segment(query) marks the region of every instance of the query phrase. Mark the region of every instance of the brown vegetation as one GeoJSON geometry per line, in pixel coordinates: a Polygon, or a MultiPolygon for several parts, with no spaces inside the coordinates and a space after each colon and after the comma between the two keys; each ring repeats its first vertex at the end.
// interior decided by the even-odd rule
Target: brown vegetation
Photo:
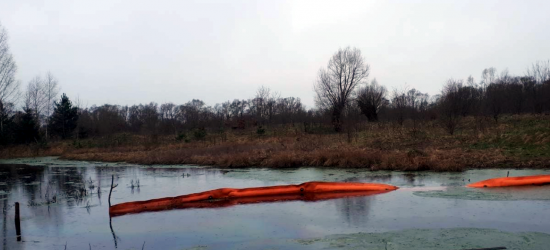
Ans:
{"type": "Polygon", "coordinates": [[[394,170],[415,171],[420,170],[443,171],[460,171],[470,168],[529,167],[547,167],[550,162],[550,155],[543,152],[550,147],[550,117],[527,115],[507,117],[497,124],[490,120],[486,121],[484,132],[478,129],[479,121],[472,117],[464,118],[462,129],[451,135],[437,125],[437,121],[419,124],[406,124],[402,127],[389,123],[361,123],[354,133],[350,142],[347,133],[335,134],[305,134],[301,129],[290,127],[269,128],[266,135],[260,136],[251,130],[208,135],[205,139],[188,142],[179,142],[170,137],[151,137],[130,135],[122,144],[119,137],[57,143],[46,147],[32,150],[23,146],[16,146],[1,151],[0,158],[45,155],[58,155],[65,159],[150,164],[193,164],[226,167],[271,167],[278,168],[308,166],[354,168],[369,168],[373,170],[394,170]],[[115,140],[110,145],[105,140],[115,140]],[[525,147],[529,150],[519,151],[525,147]]]}

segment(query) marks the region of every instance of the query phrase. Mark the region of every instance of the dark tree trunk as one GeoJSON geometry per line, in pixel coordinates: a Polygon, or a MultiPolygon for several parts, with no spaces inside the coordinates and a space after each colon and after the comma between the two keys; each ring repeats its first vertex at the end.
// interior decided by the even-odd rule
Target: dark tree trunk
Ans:
{"type": "Polygon", "coordinates": [[[341,121],[340,116],[341,118],[341,113],[342,109],[338,107],[335,107],[332,113],[332,119],[331,121],[335,131],[338,132],[342,131],[341,130],[341,121]]]}
{"type": "Polygon", "coordinates": [[[366,115],[369,122],[377,122],[378,120],[377,112],[376,111],[376,107],[372,106],[369,106],[366,111],[366,115]]]}

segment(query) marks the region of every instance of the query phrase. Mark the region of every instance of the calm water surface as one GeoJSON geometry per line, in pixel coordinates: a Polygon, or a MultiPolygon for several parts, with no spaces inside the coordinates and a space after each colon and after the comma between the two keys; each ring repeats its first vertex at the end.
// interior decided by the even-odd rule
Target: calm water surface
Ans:
{"type": "MultiPolygon", "coordinates": [[[[236,170],[187,166],[147,166],[66,161],[47,158],[0,161],[0,203],[3,209],[1,224],[1,249],[66,249],[134,249],[161,249],[229,249],[254,248],[293,249],[297,247],[284,244],[288,240],[301,239],[362,232],[387,232],[406,229],[475,228],[496,229],[509,232],[535,232],[550,233],[550,186],[507,189],[477,190],[462,188],[465,184],[489,178],[506,176],[507,170],[474,170],[461,173],[427,173],[377,172],[314,168],[287,169],[283,170],[257,169],[236,170]],[[225,187],[237,188],[298,183],[309,181],[336,181],[377,182],[398,185],[401,189],[388,193],[363,197],[352,197],[312,202],[293,201],[240,205],[225,208],[185,209],[127,215],[110,218],[108,214],[108,195],[112,174],[118,186],[113,192],[111,202],[115,204],[124,202],[174,196],[225,187]],[[22,241],[17,241],[14,223],[14,201],[21,204],[22,241]],[[56,195],[56,203],[47,204],[47,198],[56,195]]],[[[510,170],[510,176],[550,173],[546,170],[510,170]]]]}

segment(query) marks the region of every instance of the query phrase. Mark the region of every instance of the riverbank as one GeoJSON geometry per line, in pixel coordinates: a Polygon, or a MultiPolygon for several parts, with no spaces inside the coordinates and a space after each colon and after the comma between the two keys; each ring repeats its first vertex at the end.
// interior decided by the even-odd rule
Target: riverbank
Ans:
{"type": "Polygon", "coordinates": [[[501,119],[498,124],[490,121],[481,127],[478,121],[473,118],[464,119],[461,129],[453,135],[448,135],[435,121],[422,124],[407,124],[400,128],[391,123],[369,124],[361,124],[349,133],[333,134],[306,134],[293,127],[267,128],[267,133],[259,136],[255,130],[245,131],[227,131],[223,133],[213,133],[200,140],[177,141],[172,136],[160,137],[153,137],[129,135],[118,135],[106,138],[97,138],[85,140],[57,142],[45,147],[31,146],[20,146],[5,148],[0,154],[1,158],[44,156],[59,156],[64,159],[93,161],[124,162],[140,164],[186,164],[207,165],[232,168],[251,167],[267,167],[278,168],[308,166],[352,168],[367,168],[372,170],[437,171],[461,171],[472,168],[550,168],[550,116],[509,116],[501,119]]]}

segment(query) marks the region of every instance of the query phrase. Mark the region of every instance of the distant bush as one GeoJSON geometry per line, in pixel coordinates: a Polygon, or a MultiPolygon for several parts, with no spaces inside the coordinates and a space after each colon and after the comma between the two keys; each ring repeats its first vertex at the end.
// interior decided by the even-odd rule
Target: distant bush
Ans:
{"type": "Polygon", "coordinates": [[[184,133],[179,133],[175,138],[176,141],[182,141],[187,139],[187,135],[184,133]]]}
{"type": "Polygon", "coordinates": [[[266,130],[261,126],[259,126],[256,131],[257,135],[262,136],[265,134],[266,130]]]}
{"type": "Polygon", "coordinates": [[[316,126],[308,126],[306,133],[311,134],[335,134],[333,127],[324,125],[318,125],[316,126]]]}
{"type": "Polygon", "coordinates": [[[80,141],[81,140],[73,140],[73,144],[72,144],[74,148],[78,149],[83,148],[83,146],[80,141]]]}
{"type": "Polygon", "coordinates": [[[197,140],[201,140],[205,138],[207,134],[205,129],[203,128],[198,128],[200,129],[196,129],[193,134],[195,139],[197,140]]]}
{"type": "Polygon", "coordinates": [[[179,133],[175,138],[175,140],[179,142],[184,141],[182,142],[189,143],[190,141],[190,139],[188,138],[186,133],[179,133]]]}

